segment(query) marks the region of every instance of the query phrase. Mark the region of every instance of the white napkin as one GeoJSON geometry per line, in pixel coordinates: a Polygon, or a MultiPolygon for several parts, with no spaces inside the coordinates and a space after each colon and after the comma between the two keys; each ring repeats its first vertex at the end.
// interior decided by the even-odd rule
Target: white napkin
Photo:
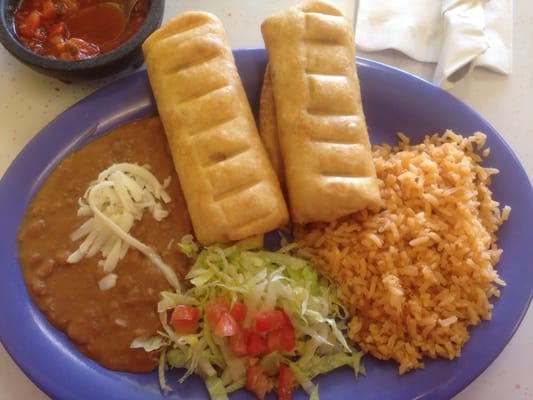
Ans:
{"type": "Polygon", "coordinates": [[[512,0],[360,0],[356,36],[356,42],[358,49],[371,52],[387,49],[395,49],[419,61],[436,63],[433,82],[447,89],[469,74],[473,67],[480,66],[502,74],[510,74],[512,69],[512,29],[513,9],[512,0]]]}

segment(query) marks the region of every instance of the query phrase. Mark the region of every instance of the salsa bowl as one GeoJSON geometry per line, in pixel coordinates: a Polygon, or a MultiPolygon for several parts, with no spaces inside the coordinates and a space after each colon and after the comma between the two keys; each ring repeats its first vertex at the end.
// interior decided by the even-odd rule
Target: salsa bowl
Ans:
{"type": "MultiPolygon", "coordinates": [[[[10,54],[22,63],[36,71],[63,81],[67,82],[97,79],[136,69],[142,65],[143,61],[141,46],[145,39],[156,29],[161,25],[164,12],[164,0],[147,0],[145,14],[143,20],[127,38],[115,47],[90,57],[79,59],[67,59],[43,53],[42,48],[43,44],[39,41],[33,50],[21,41],[22,35],[17,29],[17,20],[16,15],[19,9],[22,13],[23,0],[0,0],[0,41],[10,54]]],[[[46,16],[41,8],[35,12],[42,15],[41,24],[46,24],[46,16]]],[[[61,14],[53,0],[42,1],[44,9],[46,1],[55,6],[57,15],[61,14]]],[[[87,15],[84,22],[92,21],[85,26],[90,26],[95,17],[87,15]]],[[[39,25],[35,28],[42,31],[44,26],[39,25]]],[[[51,34],[49,29],[44,35],[51,34]]],[[[114,24],[106,24],[110,27],[114,24]]]]}

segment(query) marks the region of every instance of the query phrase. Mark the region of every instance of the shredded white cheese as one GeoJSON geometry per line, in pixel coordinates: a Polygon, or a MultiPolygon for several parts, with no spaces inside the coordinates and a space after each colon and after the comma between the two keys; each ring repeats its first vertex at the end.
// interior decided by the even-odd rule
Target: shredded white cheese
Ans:
{"type": "Polygon", "coordinates": [[[170,197],[165,189],[171,181],[169,176],[161,185],[156,177],[145,167],[130,163],[121,163],[113,165],[99,174],[98,179],[90,184],[83,197],[79,199],[78,216],[89,217],[76,231],[71,234],[71,240],[75,241],[84,238],[78,249],[68,256],[67,262],[72,264],[101,252],[102,258],[98,263],[106,274],[99,282],[100,290],[108,290],[116,285],[117,275],[113,273],[119,260],[123,258],[131,246],[145,254],[163,273],[170,284],[175,288],[179,288],[179,281],[173,269],[165,263],[155,251],[129,234],[135,222],[141,219],[145,211],[149,211],[155,220],[160,221],[168,215],[162,204],[170,202],[170,197]]]}
{"type": "Polygon", "coordinates": [[[117,275],[113,273],[109,273],[99,280],[98,285],[101,291],[102,290],[107,290],[115,286],[118,277],[117,275]]]}

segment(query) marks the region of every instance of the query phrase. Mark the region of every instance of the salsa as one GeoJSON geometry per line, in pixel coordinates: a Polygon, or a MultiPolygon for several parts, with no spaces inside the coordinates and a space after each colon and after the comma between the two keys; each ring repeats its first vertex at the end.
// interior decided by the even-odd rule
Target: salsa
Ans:
{"type": "Polygon", "coordinates": [[[15,28],[17,36],[21,43],[37,54],[67,60],[78,60],[90,58],[103,53],[109,52],[123,43],[136,32],[145,20],[148,9],[148,0],[140,0],[133,9],[130,19],[126,21],[120,8],[110,3],[123,4],[127,0],[23,0],[14,15],[15,28]]]}
{"type": "Polygon", "coordinates": [[[188,269],[189,261],[176,246],[182,236],[192,231],[185,203],[159,118],[154,117],[130,122],[116,128],[66,157],[47,178],[27,208],[18,233],[19,261],[30,296],[52,325],[65,333],[81,352],[105,367],[115,370],[135,372],[151,371],[156,365],[159,355],[129,346],[135,338],[153,336],[162,327],[156,310],[160,292],[170,287],[162,272],[136,249],[130,248],[115,270],[118,277],[115,287],[102,291],[98,284],[105,271],[98,265],[99,257],[84,258],[77,263],[67,263],[67,257],[79,246],[79,241],[73,241],[70,236],[86,219],[77,215],[78,200],[98,174],[112,164],[126,162],[150,166],[150,170],[160,182],[170,176],[171,180],[166,190],[172,199],[165,207],[169,216],[157,222],[148,212],[132,228],[131,235],[155,250],[168,265],[172,266],[179,278],[183,278],[188,269]]]}

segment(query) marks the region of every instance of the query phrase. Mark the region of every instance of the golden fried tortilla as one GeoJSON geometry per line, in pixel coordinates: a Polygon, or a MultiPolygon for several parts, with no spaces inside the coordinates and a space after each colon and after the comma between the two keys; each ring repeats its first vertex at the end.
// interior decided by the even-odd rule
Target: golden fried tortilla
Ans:
{"type": "Polygon", "coordinates": [[[212,14],[200,12],[188,12],[176,16],[155,32],[144,42],[143,49],[148,75],[159,113],[165,129],[174,162],[186,200],[196,238],[202,244],[233,241],[272,230],[286,223],[288,219],[288,212],[277,178],[261,140],[221,22],[212,14]]]}
{"type": "Polygon", "coordinates": [[[258,120],[259,124],[259,132],[274,169],[278,177],[282,189],[284,189],[285,183],[283,160],[280,147],[274,97],[269,65],[267,64],[264,74],[263,82],[260,95],[258,120]]]}
{"type": "Polygon", "coordinates": [[[369,138],[361,101],[359,82],[355,62],[355,46],[351,24],[336,7],[324,1],[308,0],[269,17],[263,22],[261,28],[269,58],[279,142],[282,156],[292,221],[298,223],[321,221],[331,221],[364,208],[378,207],[380,202],[379,188],[371,153],[369,138]]]}

